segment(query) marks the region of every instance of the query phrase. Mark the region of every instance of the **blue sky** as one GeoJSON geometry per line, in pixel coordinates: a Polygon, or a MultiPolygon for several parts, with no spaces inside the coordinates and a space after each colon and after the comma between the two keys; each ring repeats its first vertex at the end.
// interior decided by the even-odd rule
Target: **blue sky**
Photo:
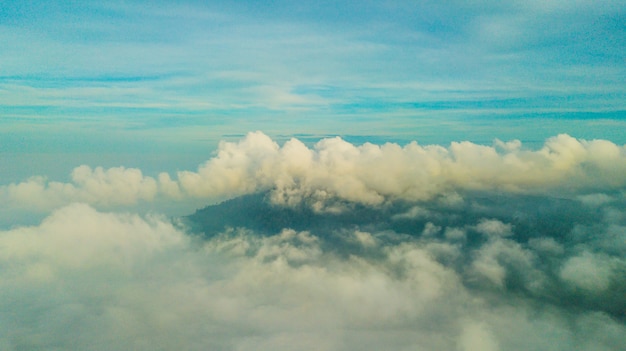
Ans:
{"type": "Polygon", "coordinates": [[[0,127],[3,176],[12,181],[29,173],[67,174],[67,169],[80,163],[175,168],[189,167],[206,158],[219,140],[258,129],[278,139],[297,134],[315,137],[339,135],[356,140],[445,143],[458,139],[490,144],[494,138],[541,142],[547,137],[566,132],[580,138],[606,138],[623,144],[626,140],[621,128],[626,127],[625,49],[626,37],[626,3],[622,1],[391,1],[239,2],[167,1],[6,1],[0,10],[0,127]]]}

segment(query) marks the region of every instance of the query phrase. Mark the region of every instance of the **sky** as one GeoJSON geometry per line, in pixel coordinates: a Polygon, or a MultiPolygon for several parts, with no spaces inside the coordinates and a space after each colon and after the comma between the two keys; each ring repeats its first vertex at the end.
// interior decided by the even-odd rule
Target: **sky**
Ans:
{"type": "Polygon", "coordinates": [[[7,350],[295,350],[620,350],[626,331],[626,89],[626,3],[622,1],[281,1],[1,1],[0,13],[0,349],[7,350]]]}
{"type": "Polygon", "coordinates": [[[584,139],[606,138],[623,144],[625,31],[623,1],[388,1],[384,2],[320,1],[313,2],[143,1],[4,1],[0,11],[0,93],[2,176],[13,182],[35,173],[65,177],[76,164],[142,167],[152,172],[191,168],[204,160],[220,140],[258,130],[282,141],[296,134],[314,141],[325,136],[343,136],[354,140],[441,143],[466,140],[489,144],[496,138],[504,140],[518,139],[540,146],[545,139],[563,132],[584,139]]]}

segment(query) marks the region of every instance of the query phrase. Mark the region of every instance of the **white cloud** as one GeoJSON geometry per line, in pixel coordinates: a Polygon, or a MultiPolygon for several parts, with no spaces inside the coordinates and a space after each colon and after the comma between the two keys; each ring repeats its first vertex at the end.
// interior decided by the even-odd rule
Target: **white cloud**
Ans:
{"type": "Polygon", "coordinates": [[[367,143],[361,146],[356,146],[338,138],[324,139],[310,149],[294,138],[281,147],[264,134],[258,132],[250,134],[239,143],[222,143],[216,156],[200,167],[197,172],[179,172],[178,179],[181,190],[190,196],[229,196],[263,190],[273,190],[273,200],[278,203],[291,204],[310,198],[325,202],[331,197],[366,204],[379,204],[388,199],[427,200],[437,196],[453,194],[455,190],[504,190],[522,192],[535,192],[559,189],[616,188],[626,184],[626,153],[623,148],[606,141],[581,141],[563,134],[549,139],[543,148],[537,151],[526,151],[516,142],[505,144],[497,142],[495,147],[478,145],[467,142],[454,143],[448,148],[437,146],[421,146],[413,142],[403,147],[390,143],[379,146],[367,143]]]}
{"type": "Polygon", "coordinates": [[[418,206],[414,206],[404,213],[398,214],[397,214],[392,217],[394,220],[409,219],[427,218],[433,215],[432,214],[432,213],[426,209],[423,208],[418,206]]]}
{"type": "Polygon", "coordinates": [[[458,351],[495,351],[499,350],[497,342],[485,324],[473,321],[469,321],[463,326],[461,335],[460,335],[458,343],[458,351]]]}
{"type": "Polygon", "coordinates": [[[534,238],[529,240],[528,245],[536,251],[543,254],[554,255],[556,256],[564,254],[564,249],[563,245],[559,244],[555,239],[551,238],[534,238]]]}
{"type": "Polygon", "coordinates": [[[71,176],[74,183],[80,191],[81,200],[96,204],[101,203],[107,204],[111,203],[132,204],[140,200],[149,200],[153,199],[157,192],[157,183],[152,177],[144,177],[142,173],[139,169],[128,169],[121,167],[116,167],[105,170],[99,166],[93,169],[87,166],[81,166],[74,169],[71,176]]]}
{"type": "Polygon", "coordinates": [[[502,237],[509,236],[513,234],[511,225],[502,222],[498,220],[492,219],[481,219],[475,227],[477,231],[489,237],[502,237]]]}
{"type": "Polygon", "coordinates": [[[492,237],[489,241],[474,252],[475,258],[468,270],[469,275],[472,279],[476,279],[480,282],[485,281],[491,286],[499,288],[504,288],[506,283],[506,278],[515,279],[530,291],[536,291],[542,289],[546,278],[543,273],[535,267],[536,256],[534,252],[511,240],[498,237],[492,237]]]}
{"type": "MultiPolygon", "coordinates": [[[[436,145],[421,146],[414,142],[405,146],[389,143],[382,145],[365,144],[358,147],[339,138],[323,139],[311,149],[295,138],[281,146],[261,132],[249,134],[239,142],[222,142],[215,156],[199,167],[197,171],[179,171],[175,179],[166,173],[159,174],[157,179],[144,175],[137,169],[119,167],[107,169],[81,166],[73,170],[71,183],[48,181],[44,178],[36,177],[20,183],[2,186],[0,192],[6,206],[48,209],[77,201],[85,202],[104,208],[165,199],[178,200],[201,198],[211,201],[259,191],[271,190],[272,201],[277,204],[294,205],[304,201],[321,211],[339,211],[343,209],[340,200],[370,205],[378,205],[393,199],[416,201],[438,198],[445,202],[450,198],[459,203],[458,191],[477,190],[493,190],[518,193],[558,192],[572,195],[576,192],[591,189],[616,190],[626,185],[626,152],[624,148],[603,140],[585,141],[562,135],[547,140],[543,148],[533,151],[523,149],[518,142],[503,143],[497,140],[494,147],[464,142],[452,143],[448,148],[436,145]]],[[[411,212],[407,216],[425,215],[411,212]]]]}
{"type": "MultiPolygon", "coordinates": [[[[157,218],[143,219],[136,215],[119,215],[99,213],[85,204],[75,204],[56,211],[48,217],[37,227],[21,227],[2,233],[0,256],[3,260],[14,262],[29,262],[33,259],[38,262],[37,269],[44,268],[40,264],[60,272],[64,270],[77,269],[81,270],[93,265],[100,265],[104,268],[124,268],[133,265],[135,260],[140,260],[145,256],[150,256],[155,252],[178,245],[182,245],[184,238],[172,225],[157,218]]],[[[30,275],[26,271],[25,278],[30,275]]]]}
{"type": "Polygon", "coordinates": [[[427,222],[422,232],[422,235],[425,236],[432,236],[436,235],[440,232],[442,228],[439,226],[438,226],[431,222],[427,222]]]}
{"type": "Polygon", "coordinates": [[[356,239],[362,246],[367,247],[372,247],[376,246],[377,242],[376,240],[370,233],[357,230],[357,231],[353,232],[356,239]]]}
{"type": "MultiPolygon", "coordinates": [[[[395,242],[361,231],[347,232],[347,240],[359,240],[374,253],[343,255],[314,233],[285,229],[271,236],[262,236],[245,229],[231,230],[210,239],[192,238],[161,217],[143,217],[132,214],[99,212],[86,205],[76,204],[55,211],[38,225],[0,231],[0,289],[4,292],[0,298],[3,326],[0,330],[0,345],[7,350],[32,349],[112,349],[158,350],[173,349],[198,350],[266,350],[307,348],[325,350],[367,350],[420,348],[430,350],[526,350],[528,345],[549,345],[554,350],[570,348],[574,330],[585,330],[585,348],[597,349],[618,343],[625,330],[624,325],[599,313],[572,314],[554,306],[537,310],[536,304],[502,290],[498,293],[466,288],[463,283],[463,271],[438,259],[444,257],[451,262],[465,254],[461,246],[447,244],[431,237],[395,242]]],[[[534,269],[533,253],[508,239],[497,237],[478,249],[478,259],[490,258],[506,271],[517,270],[531,273],[534,269]]],[[[565,266],[581,266],[575,256],[565,266]]],[[[595,264],[592,274],[600,272],[595,264]]],[[[588,260],[582,255],[585,267],[588,260]]]]}
{"type": "Polygon", "coordinates": [[[465,230],[458,228],[453,228],[447,227],[444,233],[446,239],[453,241],[462,241],[466,239],[466,234],[465,230]]]}
{"type": "Polygon", "coordinates": [[[609,288],[611,282],[612,270],[609,258],[600,255],[596,255],[586,251],[581,254],[567,260],[564,264],[560,272],[561,279],[575,287],[592,293],[604,291],[609,288]]]}
{"type": "MultiPolygon", "coordinates": [[[[1,193],[7,202],[17,207],[45,210],[64,205],[73,202],[85,202],[106,207],[118,205],[132,205],[141,200],[150,201],[154,199],[158,191],[158,184],[156,180],[150,177],[145,177],[139,169],[119,167],[110,168],[105,170],[101,167],[91,168],[84,165],[74,169],[71,175],[72,183],[67,183],[48,181],[43,177],[33,177],[20,183],[3,186],[1,193]]],[[[165,182],[164,186],[172,186],[165,182]]]]}
{"type": "Polygon", "coordinates": [[[591,194],[581,195],[577,197],[579,201],[591,207],[597,207],[610,202],[613,200],[610,196],[602,193],[593,193],[595,194],[591,194]]]}

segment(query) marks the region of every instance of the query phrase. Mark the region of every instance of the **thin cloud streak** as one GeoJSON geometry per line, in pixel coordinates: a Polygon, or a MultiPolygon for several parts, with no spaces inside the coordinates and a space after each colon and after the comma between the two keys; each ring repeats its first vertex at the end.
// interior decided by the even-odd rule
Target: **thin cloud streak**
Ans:
{"type": "MultiPolygon", "coordinates": [[[[609,103],[614,109],[623,110],[622,62],[624,30],[616,25],[626,10],[621,2],[583,2],[574,5],[552,1],[549,6],[535,3],[522,5],[512,2],[483,2],[479,5],[454,3],[437,4],[405,2],[359,5],[341,2],[328,6],[282,4],[281,9],[275,6],[183,3],[177,4],[99,4],[88,2],[79,7],[41,2],[28,9],[17,3],[9,3],[5,10],[8,19],[0,36],[8,48],[21,48],[0,58],[0,76],[26,76],[58,79],[67,91],[61,88],[54,104],[72,101],[72,89],[77,87],[76,78],[123,76],[211,77],[224,72],[253,73],[254,79],[244,81],[227,80],[237,88],[225,90],[203,78],[180,85],[174,80],[164,80],[140,93],[137,100],[148,106],[158,106],[164,94],[172,101],[182,101],[199,106],[231,100],[230,106],[251,105],[286,111],[308,98],[300,94],[297,99],[281,99],[285,93],[293,93],[299,86],[322,85],[335,87],[335,96],[325,103],[345,104],[361,99],[373,99],[383,104],[392,101],[419,102],[430,92],[406,88],[413,85],[469,86],[461,100],[473,95],[477,87],[498,92],[493,98],[508,98],[507,91],[522,99],[557,95],[560,99],[595,91],[599,96],[590,96],[582,102],[586,109],[596,110],[609,103]],[[258,94],[254,93],[261,87],[271,87],[258,94]],[[387,86],[385,91],[376,91],[376,86],[387,86]],[[45,10],[35,12],[38,6],[45,10]]],[[[103,87],[110,91],[111,105],[124,103],[116,90],[120,82],[109,82],[103,87]]],[[[327,112],[317,104],[318,95],[309,106],[319,115],[327,112]]],[[[0,85],[10,91],[17,88],[0,78],[0,85]]],[[[37,104],[42,91],[33,93],[32,104],[37,104]]],[[[455,101],[456,97],[439,94],[439,99],[455,101]]],[[[32,82],[20,81],[18,85],[28,88],[32,82]]],[[[102,82],[94,82],[95,87],[102,87],[102,82]]],[[[22,96],[25,107],[30,101],[22,96]]]]}

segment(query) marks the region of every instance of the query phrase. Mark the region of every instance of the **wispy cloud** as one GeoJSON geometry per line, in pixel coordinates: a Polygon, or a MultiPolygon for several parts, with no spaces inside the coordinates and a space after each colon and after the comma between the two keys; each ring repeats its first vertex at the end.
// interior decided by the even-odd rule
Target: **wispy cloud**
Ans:
{"type": "Polygon", "coordinates": [[[51,79],[58,85],[54,91],[33,87],[32,80],[0,79],[0,84],[9,94],[5,100],[25,106],[41,104],[41,96],[48,96],[50,104],[72,104],[77,90],[99,90],[98,94],[81,94],[81,103],[99,105],[104,97],[110,105],[128,105],[127,97],[132,97],[137,107],[187,110],[195,106],[209,112],[217,105],[234,110],[251,106],[272,110],[311,109],[315,115],[327,115],[339,106],[365,100],[376,102],[381,108],[371,111],[377,113],[390,104],[430,101],[429,95],[435,93],[439,101],[461,102],[481,91],[492,90],[491,99],[519,99],[523,111],[539,107],[567,111],[575,104],[578,110],[596,110],[609,107],[614,110],[623,110],[623,86],[617,77],[622,75],[624,29],[616,25],[625,11],[620,2],[589,3],[585,2],[522,5],[510,2],[475,5],[398,2],[391,4],[372,3],[357,6],[342,2],[329,6],[283,4],[279,6],[181,3],[175,4],[112,3],[105,6],[89,2],[79,6],[38,2],[30,8],[11,2],[5,9],[2,40],[10,50],[1,56],[0,75],[51,79]],[[312,85],[333,87],[333,96],[304,94],[298,87],[312,85]],[[142,90],[134,89],[133,77],[168,77],[152,83],[142,81],[142,90]],[[240,78],[225,75],[219,83],[211,78],[225,72],[236,72],[240,78]],[[552,99],[568,103],[543,103],[552,99]],[[438,85],[443,89],[428,88],[438,85]]]}

